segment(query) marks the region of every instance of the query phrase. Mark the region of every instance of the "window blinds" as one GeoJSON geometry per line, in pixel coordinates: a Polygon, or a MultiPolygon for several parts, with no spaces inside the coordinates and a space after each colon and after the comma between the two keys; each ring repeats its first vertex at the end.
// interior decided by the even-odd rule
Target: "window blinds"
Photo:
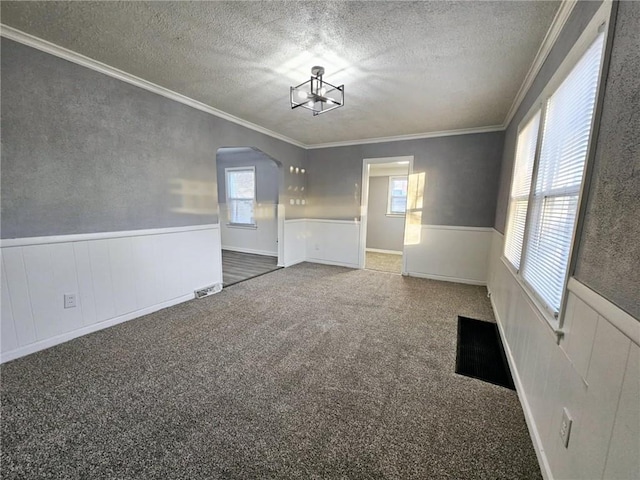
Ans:
{"type": "Polygon", "coordinates": [[[387,214],[405,214],[406,210],[407,199],[408,177],[406,176],[391,176],[389,179],[389,193],[387,214]]]}
{"type": "Polygon", "coordinates": [[[244,169],[242,168],[226,169],[227,206],[229,215],[229,221],[234,224],[249,225],[255,224],[254,213],[255,187],[255,172],[253,167],[244,169]]]}
{"type": "Polygon", "coordinates": [[[514,172],[510,195],[509,214],[505,238],[504,255],[516,269],[520,269],[520,264],[530,190],[540,121],[540,112],[539,110],[520,132],[518,136],[514,172]]]}
{"type": "Polygon", "coordinates": [[[556,91],[547,101],[539,163],[531,203],[531,224],[528,229],[523,264],[523,276],[525,280],[551,309],[557,314],[559,310],[565,281],[583,174],[592,124],[604,38],[604,34],[600,34],[556,91]]]}

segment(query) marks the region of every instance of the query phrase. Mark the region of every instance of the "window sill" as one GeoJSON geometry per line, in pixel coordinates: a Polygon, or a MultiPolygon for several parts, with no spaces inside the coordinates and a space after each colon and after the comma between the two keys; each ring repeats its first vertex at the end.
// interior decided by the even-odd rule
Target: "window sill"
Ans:
{"type": "Polygon", "coordinates": [[[227,223],[226,226],[230,228],[249,229],[258,229],[257,224],[245,224],[231,223],[227,223]]]}
{"type": "Polygon", "coordinates": [[[391,213],[386,213],[385,216],[390,217],[403,218],[407,215],[403,214],[391,213]]]}
{"type": "Polygon", "coordinates": [[[524,281],[506,257],[501,256],[501,260],[507,269],[514,278],[526,296],[527,300],[534,309],[538,316],[544,320],[550,328],[556,337],[556,341],[559,342],[564,333],[560,327],[559,319],[552,316],[542,303],[536,296],[528,285],[524,281]]]}

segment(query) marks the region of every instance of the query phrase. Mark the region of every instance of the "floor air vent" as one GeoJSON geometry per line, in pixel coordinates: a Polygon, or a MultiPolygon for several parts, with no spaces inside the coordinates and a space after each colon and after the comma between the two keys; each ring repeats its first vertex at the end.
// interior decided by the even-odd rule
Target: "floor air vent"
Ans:
{"type": "Polygon", "coordinates": [[[209,286],[195,291],[195,297],[199,299],[219,292],[223,289],[221,284],[214,284],[216,285],[209,286]]]}

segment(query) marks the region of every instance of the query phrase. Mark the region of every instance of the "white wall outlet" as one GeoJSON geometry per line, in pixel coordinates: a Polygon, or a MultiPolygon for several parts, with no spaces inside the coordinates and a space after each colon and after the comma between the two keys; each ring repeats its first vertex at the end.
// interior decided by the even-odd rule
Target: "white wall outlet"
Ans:
{"type": "Polygon", "coordinates": [[[569,438],[572,424],[572,420],[566,407],[563,408],[563,412],[560,430],[560,435],[562,439],[564,447],[568,449],[569,438]]]}
{"type": "Polygon", "coordinates": [[[73,293],[74,294],[64,294],[64,307],[65,309],[70,308],[75,308],[77,305],[77,294],[73,293]]]}

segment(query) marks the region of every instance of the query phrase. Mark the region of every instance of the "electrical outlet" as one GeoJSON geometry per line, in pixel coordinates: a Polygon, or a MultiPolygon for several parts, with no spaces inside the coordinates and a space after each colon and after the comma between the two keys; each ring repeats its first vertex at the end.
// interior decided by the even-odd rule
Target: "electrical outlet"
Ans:
{"type": "Polygon", "coordinates": [[[75,308],[77,305],[77,294],[73,293],[74,294],[65,294],[64,297],[64,307],[65,309],[70,308],[75,308]]]}
{"type": "Polygon", "coordinates": [[[568,449],[569,438],[572,424],[572,420],[566,407],[563,408],[563,412],[560,430],[560,435],[562,439],[564,447],[568,449]]]}

